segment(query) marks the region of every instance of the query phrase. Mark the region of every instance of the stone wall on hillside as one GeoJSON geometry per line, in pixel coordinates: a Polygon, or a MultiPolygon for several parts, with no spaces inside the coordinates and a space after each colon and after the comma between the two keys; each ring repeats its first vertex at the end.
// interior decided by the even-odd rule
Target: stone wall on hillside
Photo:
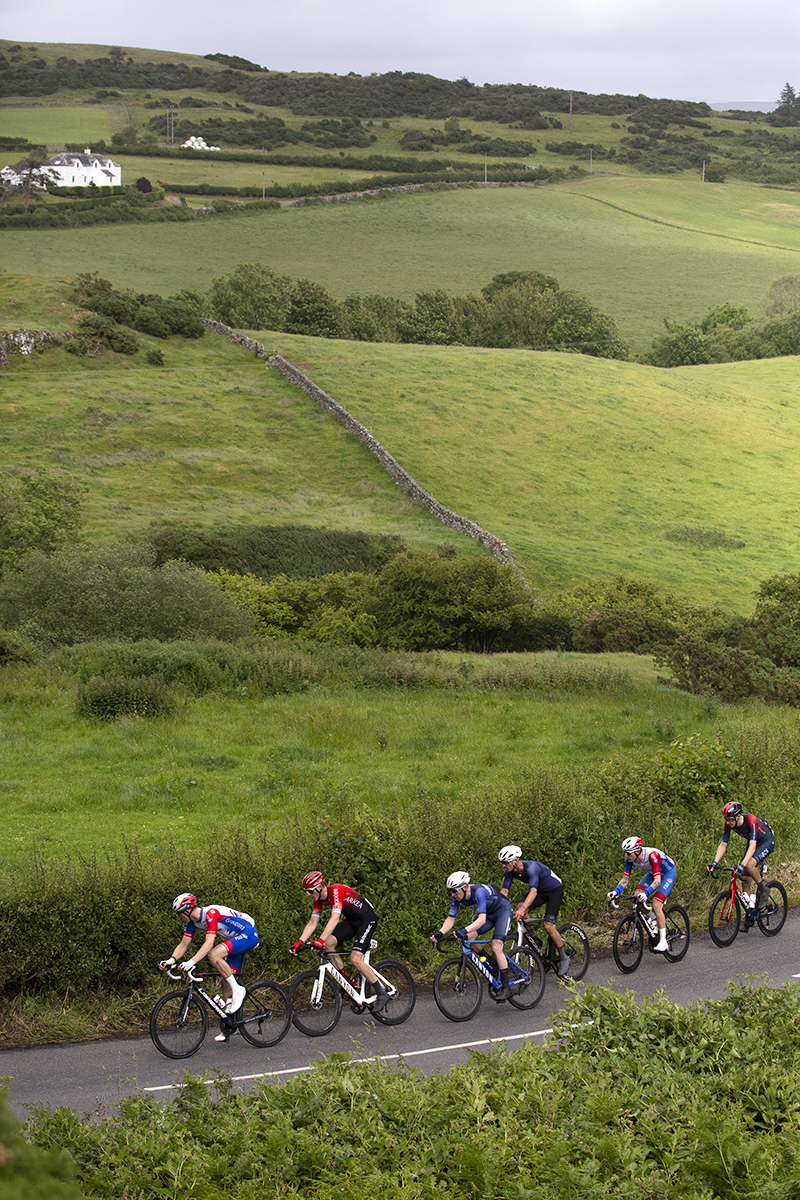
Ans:
{"type": "Polygon", "coordinates": [[[404,492],[423,505],[441,522],[454,530],[479,542],[490,550],[498,562],[511,567],[516,575],[528,586],[506,544],[495,535],[481,528],[477,523],[454,512],[443,505],[424,489],[417,482],[370,432],[342,406],[287,360],[277,353],[269,355],[262,344],[219,322],[203,319],[204,328],[224,336],[248,349],[261,359],[265,359],[288,380],[303,391],[355,436],[404,492]]]}
{"type": "Polygon", "coordinates": [[[67,335],[58,332],[35,330],[21,328],[8,331],[0,330],[0,366],[7,364],[11,356],[15,354],[23,354],[42,353],[49,345],[61,345],[67,335]]]}

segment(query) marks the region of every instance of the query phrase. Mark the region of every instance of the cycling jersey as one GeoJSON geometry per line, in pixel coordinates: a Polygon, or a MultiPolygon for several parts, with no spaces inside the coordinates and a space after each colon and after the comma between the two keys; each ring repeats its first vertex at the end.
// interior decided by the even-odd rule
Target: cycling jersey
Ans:
{"type": "Polygon", "coordinates": [[[327,889],[327,897],[323,901],[319,896],[314,902],[312,912],[319,915],[324,907],[340,910],[344,916],[355,922],[360,922],[375,916],[374,909],[370,901],[348,886],[340,884],[328,884],[327,889]]]}
{"type": "Polygon", "coordinates": [[[663,852],[655,848],[643,847],[642,856],[636,863],[625,857],[623,870],[626,884],[630,876],[632,869],[635,868],[644,874],[659,875],[664,876],[670,873],[676,872],[676,865],[672,859],[663,852]]]}
{"type": "Polygon", "coordinates": [[[198,930],[206,934],[215,934],[224,938],[228,953],[226,961],[229,967],[236,972],[240,970],[244,954],[259,944],[259,935],[252,917],[247,914],[222,905],[212,905],[200,909],[200,917],[197,922],[187,921],[185,933],[190,937],[198,930]]]}
{"type": "Polygon", "coordinates": [[[724,844],[728,844],[730,833],[736,833],[747,841],[754,841],[758,843],[774,837],[773,831],[767,822],[760,819],[753,814],[745,814],[742,826],[735,825],[730,828],[726,826],[721,839],[724,844]]]}
{"type": "Polygon", "coordinates": [[[192,936],[196,930],[206,933],[218,934],[225,938],[236,937],[242,934],[249,933],[251,929],[255,929],[255,921],[247,914],[222,905],[212,905],[200,909],[200,917],[197,922],[187,921],[185,933],[192,936]]]}
{"type": "Polygon", "coordinates": [[[525,884],[527,890],[534,888],[540,893],[547,893],[562,885],[564,881],[544,864],[534,860],[523,860],[523,872],[517,872],[510,870],[506,872],[503,880],[502,889],[509,890],[512,883],[517,882],[525,884]]]}

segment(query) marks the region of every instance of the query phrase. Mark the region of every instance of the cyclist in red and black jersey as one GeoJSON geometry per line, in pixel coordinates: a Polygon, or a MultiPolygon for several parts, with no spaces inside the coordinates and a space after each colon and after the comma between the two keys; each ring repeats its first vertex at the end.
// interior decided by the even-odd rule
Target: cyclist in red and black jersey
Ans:
{"type": "Polygon", "coordinates": [[[760,866],[766,858],[774,849],[775,844],[773,831],[767,822],[752,814],[745,814],[740,803],[734,801],[726,804],[723,809],[724,831],[713,862],[708,864],[707,869],[709,873],[713,872],[726,852],[731,832],[735,833],[747,840],[747,847],[738,869],[740,876],[747,874],[756,884],[756,912],[760,911],[767,899],[767,891],[762,882],[760,866]]]}
{"type": "Polygon", "coordinates": [[[341,971],[344,965],[337,951],[341,944],[353,938],[350,961],[355,971],[366,978],[378,995],[372,1007],[373,1011],[380,1012],[387,1006],[389,993],[363,958],[379,920],[370,902],[349,886],[341,884],[327,884],[321,872],[311,871],[302,879],[302,886],[313,902],[311,917],[291,950],[294,955],[309,939],[317,927],[323,907],[332,909],[331,915],[319,938],[309,942],[315,949],[328,951],[331,962],[341,971]]]}

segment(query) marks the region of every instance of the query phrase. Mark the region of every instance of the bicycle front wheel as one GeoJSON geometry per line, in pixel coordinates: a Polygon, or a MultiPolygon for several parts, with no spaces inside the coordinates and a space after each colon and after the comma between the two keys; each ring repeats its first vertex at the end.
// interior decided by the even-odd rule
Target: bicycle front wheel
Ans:
{"type": "MultiPolygon", "coordinates": [[[[403,964],[394,960],[385,960],[373,966],[376,971],[395,992],[384,1009],[380,1012],[373,1011],[373,1015],[378,1022],[387,1025],[396,1025],[402,1023],[411,1015],[416,1001],[416,991],[414,982],[410,972],[403,964]]],[[[372,994],[372,986],[367,982],[367,994],[372,994]]]]}
{"type": "Polygon", "coordinates": [[[664,957],[671,962],[677,962],[682,960],[688,950],[690,938],[690,928],[688,915],[681,905],[675,904],[665,910],[666,934],[670,949],[664,952],[664,957]]]}
{"type": "Polygon", "coordinates": [[[150,1036],[157,1049],[164,1055],[173,1059],[187,1058],[197,1052],[205,1039],[208,1027],[208,1017],[205,1006],[198,998],[186,991],[174,991],[162,996],[152,1010],[149,1023],[150,1036]]]}
{"type": "Polygon", "coordinates": [[[333,985],[326,973],[321,990],[316,986],[319,979],[319,970],[310,970],[299,975],[294,981],[291,992],[292,1022],[303,1034],[313,1037],[325,1035],[335,1028],[341,1016],[342,1002],[340,989],[333,985]]]}
{"type": "Polygon", "coordinates": [[[638,967],[642,958],[644,947],[645,933],[634,912],[622,917],[615,929],[613,937],[613,954],[616,964],[620,971],[626,974],[634,972],[638,967]]]}
{"type": "Polygon", "coordinates": [[[725,948],[732,944],[738,934],[742,917],[742,908],[737,896],[734,900],[729,889],[718,894],[712,902],[709,914],[709,932],[712,939],[718,947],[725,948]]]}
{"type": "Polygon", "coordinates": [[[558,931],[561,936],[570,959],[570,966],[566,977],[574,981],[578,981],[583,978],[588,968],[590,957],[590,950],[588,938],[584,931],[578,926],[572,923],[566,923],[558,926],[558,931]]]}
{"type": "Polygon", "coordinates": [[[235,1015],[239,1025],[239,1030],[244,1038],[254,1046],[265,1048],[275,1045],[286,1035],[291,1021],[291,1002],[289,997],[276,982],[268,980],[261,980],[249,985],[242,1007],[235,1015]]]}
{"type": "Polygon", "coordinates": [[[514,949],[513,953],[508,955],[509,967],[509,985],[511,989],[509,1003],[516,1008],[526,1010],[534,1008],[540,1001],[545,990],[546,972],[541,956],[529,946],[514,949]],[[530,978],[526,981],[519,984],[517,970],[524,971],[530,978]]]}
{"type": "Polygon", "coordinates": [[[768,895],[762,911],[758,912],[756,919],[761,932],[767,936],[774,936],[780,932],[785,922],[787,914],[787,894],[782,884],[776,881],[767,881],[763,886],[767,889],[768,895]]]}
{"type": "Polygon", "coordinates": [[[483,990],[480,975],[472,963],[464,955],[446,959],[437,970],[434,980],[434,995],[435,1001],[441,1012],[451,1021],[460,1022],[471,1019],[479,1009],[482,1001],[483,990]]]}

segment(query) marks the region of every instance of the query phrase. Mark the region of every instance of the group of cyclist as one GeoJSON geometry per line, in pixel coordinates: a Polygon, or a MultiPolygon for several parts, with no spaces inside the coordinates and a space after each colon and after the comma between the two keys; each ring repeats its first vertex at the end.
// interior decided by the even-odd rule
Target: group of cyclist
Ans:
{"type": "MultiPolygon", "coordinates": [[[[469,923],[455,930],[456,937],[467,940],[490,933],[502,985],[495,998],[500,1002],[510,997],[508,961],[503,948],[513,920],[524,920],[531,910],[545,905],[544,927],[560,955],[558,975],[563,978],[569,972],[569,957],[556,925],[564,893],[562,878],[542,862],[523,858],[521,846],[508,844],[497,855],[505,871],[500,889],[486,883],[474,884],[466,870],[452,872],[446,880],[451,902],[443,925],[429,936],[436,945],[456,926],[461,908],[476,911],[469,923]],[[513,908],[508,894],[515,883],[525,887],[525,895],[513,908]]],[[[169,958],[158,964],[162,972],[175,966],[189,974],[205,956],[220,975],[227,1013],[234,1014],[242,1005],[246,990],[236,979],[244,954],[258,944],[259,936],[252,916],[220,904],[202,907],[192,893],[181,893],[171,905],[184,924],[184,934],[169,958]],[[189,959],[184,958],[196,932],[204,934],[203,944],[189,959]]],[[[295,957],[305,944],[329,954],[337,969],[344,970],[339,951],[345,942],[352,941],[350,960],[355,974],[364,976],[375,991],[374,1011],[382,1012],[390,996],[364,958],[379,919],[370,901],[353,888],[339,883],[327,883],[321,871],[310,871],[303,877],[301,885],[312,904],[311,916],[290,951],[295,957]],[[314,937],[323,909],[332,910],[320,936],[314,937]]],[[[634,870],[643,874],[636,886],[636,900],[651,901],[660,936],[655,951],[668,951],[664,905],[678,877],[675,862],[662,850],[644,845],[642,838],[632,835],[621,842],[624,857],[622,878],[606,896],[610,902],[621,896],[634,870]]],[[[736,833],[748,843],[737,871],[751,880],[757,901],[746,917],[752,925],[767,898],[761,879],[761,865],[774,848],[774,833],[768,824],[733,801],[723,806],[723,833],[713,861],[706,868],[712,874],[725,855],[731,833],[736,833]]]]}

